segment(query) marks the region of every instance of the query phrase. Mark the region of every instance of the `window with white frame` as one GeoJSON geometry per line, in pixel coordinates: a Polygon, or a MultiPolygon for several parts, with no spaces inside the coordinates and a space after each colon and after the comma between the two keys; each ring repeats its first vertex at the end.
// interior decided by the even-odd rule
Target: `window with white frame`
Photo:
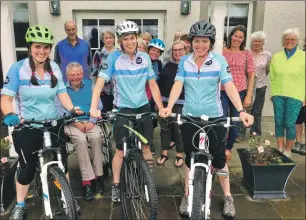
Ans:
{"type": "Polygon", "coordinates": [[[26,32],[29,27],[29,12],[28,3],[13,3],[13,24],[15,40],[16,54],[17,61],[18,61],[28,56],[27,45],[25,40],[25,36],[26,32]]]}
{"type": "Polygon", "coordinates": [[[225,17],[224,26],[224,34],[226,38],[227,39],[230,33],[236,25],[244,25],[247,29],[247,37],[246,46],[249,47],[250,36],[252,27],[253,7],[253,3],[251,2],[244,2],[246,3],[240,2],[231,2],[227,3],[227,16],[225,17]]]}

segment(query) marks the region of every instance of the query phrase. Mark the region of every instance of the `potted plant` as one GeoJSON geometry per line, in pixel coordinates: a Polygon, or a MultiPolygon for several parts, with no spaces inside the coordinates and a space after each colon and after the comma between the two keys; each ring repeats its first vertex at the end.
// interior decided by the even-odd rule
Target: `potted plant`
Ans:
{"type": "Polygon", "coordinates": [[[263,136],[259,136],[254,132],[248,141],[250,148],[245,148],[237,149],[240,159],[242,165],[243,175],[243,182],[242,182],[244,186],[252,196],[253,199],[282,199],[287,198],[285,190],[286,184],[289,177],[291,173],[296,166],[294,162],[277,149],[271,147],[271,143],[275,141],[274,133],[270,131],[263,136]]]}
{"type": "Polygon", "coordinates": [[[0,169],[1,173],[0,175],[1,193],[0,197],[1,197],[0,203],[1,207],[1,213],[4,213],[13,200],[16,194],[14,184],[15,172],[17,167],[18,159],[19,158],[13,157],[9,157],[9,151],[10,147],[12,144],[9,138],[8,137],[6,138],[0,139],[0,148],[1,152],[0,169]]]}

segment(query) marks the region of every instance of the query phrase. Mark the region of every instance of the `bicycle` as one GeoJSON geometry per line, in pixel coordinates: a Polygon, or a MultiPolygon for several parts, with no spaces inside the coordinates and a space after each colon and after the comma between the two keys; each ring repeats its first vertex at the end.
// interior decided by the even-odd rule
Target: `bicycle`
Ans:
{"type": "MultiPolygon", "coordinates": [[[[30,195],[25,199],[32,199],[33,201],[37,201],[43,198],[44,219],[52,219],[59,215],[59,219],[78,219],[78,214],[75,205],[73,192],[67,179],[66,179],[64,166],[62,163],[62,155],[60,151],[60,147],[54,148],[52,147],[51,134],[47,128],[55,127],[60,121],[64,124],[76,122],[76,119],[69,116],[54,120],[45,120],[41,121],[35,120],[25,120],[20,127],[15,128],[15,130],[21,130],[26,127],[33,129],[39,129],[43,130],[43,139],[42,148],[36,152],[32,153],[38,153],[39,162],[38,162],[33,182],[34,186],[32,195],[30,195]],[[31,124],[41,125],[44,127],[36,127],[31,124]]],[[[16,172],[15,179],[17,178],[19,170],[19,164],[16,172]]]]}
{"type": "Polygon", "coordinates": [[[146,120],[151,117],[157,117],[156,113],[149,112],[140,114],[126,114],[113,111],[106,113],[102,113],[102,117],[107,119],[107,121],[112,121],[119,117],[121,117],[129,120],[129,125],[123,125],[129,132],[129,136],[123,139],[123,153],[124,157],[120,175],[120,195],[122,211],[125,219],[157,219],[157,210],[158,206],[157,201],[157,196],[155,184],[152,174],[146,162],[143,157],[142,150],[142,143],[147,144],[148,142],[142,135],[132,128],[135,123],[136,125],[136,129],[141,120],[146,120]]]}
{"type": "Polygon", "coordinates": [[[209,152],[209,139],[207,134],[203,128],[210,128],[216,126],[222,126],[226,128],[232,127],[236,127],[239,129],[236,125],[231,125],[231,122],[236,122],[240,121],[239,117],[234,117],[220,118],[210,121],[208,116],[203,115],[200,117],[191,117],[184,115],[179,114],[171,113],[170,117],[177,117],[177,123],[180,125],[184,123],[190,123],[198,127],[199,129],[193,137],[193,146],[199,150],[191,153],[191,157],[190,170],[188,180],[188,188],[189,192],[188,199],[188,206],[187,210],[190,218],[196,220],[205,219],[210,219],[211,197],[212,182],[213,182],[215,175],[227,178],[229,173],[223,172],[219,170],[213,169],[212,164],[213,156],[209,152]],[[194,143],[194,138],[199,132],[199,143],[197,148],[194,143]]]}
{"type": "Polygon", "coordinates": [[[99,120],[98,123],[100,126],[102,130],[101,134],[102,136],[102,144],[103,162],[103,171],[107,177],[111,177],[112,175],[112,161],[114,154],[112,147],[112,142],[111,138],[112,132],[110,131],[106,122],[102,120],[99,120]]]}

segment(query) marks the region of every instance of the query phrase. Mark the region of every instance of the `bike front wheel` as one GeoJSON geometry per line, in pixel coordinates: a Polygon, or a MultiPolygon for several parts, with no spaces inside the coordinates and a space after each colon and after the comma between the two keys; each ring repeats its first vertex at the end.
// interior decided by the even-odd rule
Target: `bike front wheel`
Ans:
{"type": "Polygon", "coordinates": [[[142,157],[136,160],[125,161],[122,168],[121,173],[120,183],[121,187],[121,193],[122,209],[125,219],[149,219],[153,220],[157,218],[157,196],[156,189],[153,177],[147,164],[142,157]]]}
{"type": "Polygon", "coordinates": [[[205,203],[206,185],[206,173],[204,168],[202,167],[196,167],[195,170],[194,174],[193,189],[193,199],[192,206],[191,219],[194,220],[200,220],[205,218],[205,211],[204,207],[205,203]]]}
{"type": "MultiPolygon", "coordinates": [[[[58,219],[77,219],[77,214],[76,209],[74,203],[74,197],[70,186],[62,170],[58,167],[50,167],[48,170],[48,179],[49,199],[53,216],[53,218],[58,219]]],[[[42,195],[45,196],[47,195],[42,195]]]]}

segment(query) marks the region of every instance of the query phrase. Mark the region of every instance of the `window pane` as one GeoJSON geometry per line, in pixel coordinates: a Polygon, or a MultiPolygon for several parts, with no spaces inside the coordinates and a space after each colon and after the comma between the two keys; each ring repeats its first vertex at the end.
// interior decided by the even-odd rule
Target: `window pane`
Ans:
{"type": "Polygon", "coordinates": [[[91,48],[96,48],[96,50],[99,46],[99,41],[98,43],[99,38],[98,33],[98,20],[96,19],[83,19],[82,21],[83,35],[83,39],[87,41],[91,46],[91,48]]]}
{"type": "Polygon", "coordinates": [[[27,30],[29,27],[28,5],[27,3],[26,3],[13,3],[13,23],[15,39],[15,46],[18,47],[26,47],[25,35],[27,30]]]}
{"type": "Polygon", "coordinates": [[[227,24],[228,17],[226,15],[225,19],[225,23],[224,25],[225,27],[224,32],[227,33],[227,28],[229,34],[233,28],[238,25],[244,25],[247,29],[248,20],[249,4],[247,4],[231,3],[229,6],[229,24],[227,24]]]}
{"type": "Polygon", "coordinates": [[[138,26],[139,28],[139,33],[137,34],[139,34],[143,32],[143,29],[141,25],[141,19],[125,19],[128,20],[135,22],[138,26]]]}
{"type": "Polygon", "coordinates": [[[158,19],[143,19],[143,32],[147,32],[151,34],[152,38],[158,38],[158,19]]]}
{"type": "Polygon", "coordinates": [[[28,51],[16,51],[16,55],[17,61],[19,61],[23,59],[28,57],[28,51]]]}

